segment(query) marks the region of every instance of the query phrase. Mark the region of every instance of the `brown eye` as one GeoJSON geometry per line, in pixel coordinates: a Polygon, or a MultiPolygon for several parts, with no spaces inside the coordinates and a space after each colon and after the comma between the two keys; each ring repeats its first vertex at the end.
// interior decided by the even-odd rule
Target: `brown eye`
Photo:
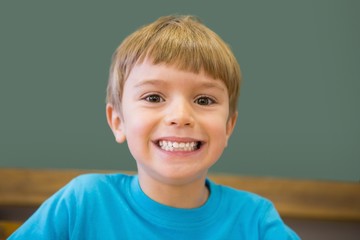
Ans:
{"type": "Polygon", "coordinates": [[[161,96],[154,94],[152,95],[150,95],[144,98],[145,100],[149,102],[156,103],[164,101],[161,96]]]}
{"type": "Polygon", "coordinates": [[[215,103],[216,102],[212,99],[208,97],[200,97],[194,101],[196,102],[196,103],[200,105],[210,105],[215,103]]]}

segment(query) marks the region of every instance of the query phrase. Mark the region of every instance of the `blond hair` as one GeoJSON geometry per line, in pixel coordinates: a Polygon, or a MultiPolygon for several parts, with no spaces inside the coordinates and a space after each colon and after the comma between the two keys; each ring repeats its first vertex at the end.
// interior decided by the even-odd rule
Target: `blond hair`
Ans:
{"type": "Polygon", "coordinates": [[[173,65],[179,69],[198,73],[202,70],[211,77],[223,81],[227,88],[229,95],[229,116],[231,116],[236,112],[240,86],[241,74],[239,65],[235,57],[227,44],[215,33],[200,22],[198,18],[191,16],[166,16],[160,18],[154,22],[139,29],[127,37],[114,52],[110,69],[109,80],[107,90],[107,103],[112,104],[114,108],[120,110],[124,83],[135,64],[142,63],[145,58],[151,59],[154,64],[163,63],[173,65]]]}

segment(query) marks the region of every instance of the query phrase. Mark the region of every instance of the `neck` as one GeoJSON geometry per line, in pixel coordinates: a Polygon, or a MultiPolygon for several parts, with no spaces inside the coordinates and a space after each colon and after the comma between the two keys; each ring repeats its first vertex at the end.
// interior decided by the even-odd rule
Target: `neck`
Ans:
{"type": "Polygon", "coordinates": [[[190,182],[177,184],[173,183],[165,183],[156,180],[150,177],[145,177],[139,174],[139,180],[142,191],[149,197],[155,201],[162,204],[173,207],[180,208],[196,208],[202,206],[207,200],[209,196],[209,191],[205,184],[205,177],[200,178],[190,182]]]}

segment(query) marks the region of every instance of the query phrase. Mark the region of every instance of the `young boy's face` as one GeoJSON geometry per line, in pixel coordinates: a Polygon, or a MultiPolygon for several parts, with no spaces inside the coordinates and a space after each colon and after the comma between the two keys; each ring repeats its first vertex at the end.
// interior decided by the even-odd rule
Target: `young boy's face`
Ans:
{"type": "Polygon", "coordinates": [[[141,64],[135,65],[124,85],[121,111],[117,112],[108,105],[107,111],[108,115],[108,120],[118,142],[127,141],[129,148],[137,163],[139,173],[142,177],[164,182],[183,182],[206,177],[207,170],[220,158],[235,125],[237,114],[229,118],[229,96],[225,85],[221,80],[216,80],[202,73],[198,74],[179,70],[172,66],[162,64],[154,65],[149,61],[145,61],[141,64]]]}

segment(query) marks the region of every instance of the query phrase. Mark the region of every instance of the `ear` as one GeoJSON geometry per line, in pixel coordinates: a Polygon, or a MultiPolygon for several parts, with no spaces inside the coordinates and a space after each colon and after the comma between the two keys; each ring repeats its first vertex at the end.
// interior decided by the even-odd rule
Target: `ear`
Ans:
{"type": "Polygon", "coordinates": [[[226,128],[226,143],[225,147],[226,146],[228,145],[228,141],[231,135],[232,134],[236,124],[238,116],[238,112],[236,111],[228,120],[226,128]]]}
{"type": "Polygon", "coordinates": [[[126,138],[124,128],[123,119],[121,115],[121,114],[118,113],[111,104],[107,104],[106,107],[106,115],[108,124],[112,131],[115,137],[116,142],[121,143],[125,142],[126,138]]]}

